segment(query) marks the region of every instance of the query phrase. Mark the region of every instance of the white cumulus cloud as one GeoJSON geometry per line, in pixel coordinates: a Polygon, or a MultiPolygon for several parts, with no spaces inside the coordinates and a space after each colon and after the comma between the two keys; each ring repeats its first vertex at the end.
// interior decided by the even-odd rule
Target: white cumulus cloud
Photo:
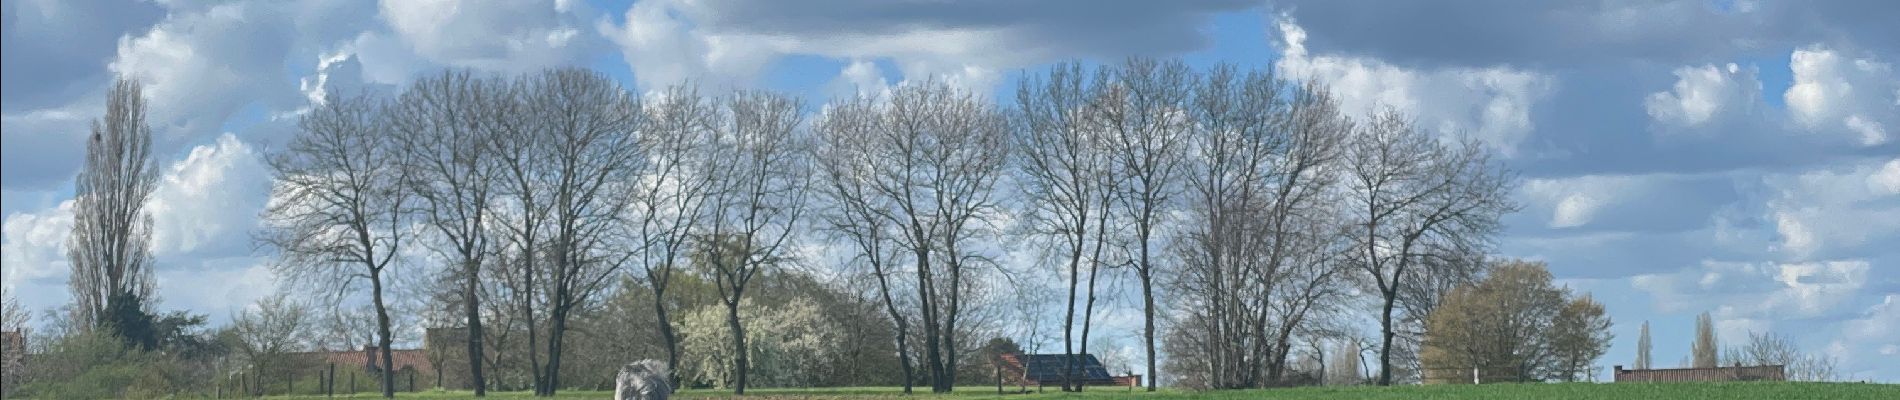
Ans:
{"type": "Polygon", "coordinates": [[[471,2],[448,0],[383,0],[379,4],[380,15],[397,36],[418,55],[439,64],[509,73],[528,72],[544,68],[584,62],[598,39],[586,30],[590,9],[563,2],[533,1],[487,2],[471,2]]]}
{"type": "Polygon", "coordinates": [[[15,286],[18,281],[63,276],[67,273],[68,266],[65,251],[65,243],[70,234],[74,218],[73,213],[74,201],[68,200],[51,209],[10,214],[5,217],[3,226],[4,238],[0,240],[0,248],[4,248],[4,255],[0,255],[6,268],[5,285],[15,286]]]}
{"type": "Polygon", "coordinates": [[[1671,91],[1652,93],[1644,100],[1645,108],[1651,118],[1659,122],[1682,127],[1695,127],[1706,123],[1725,112],[1745,112],[1760,98],[1761,86],[1753,68],[1744,69],[1733,63],[1723,66],[1707,65],[1696,67],[1682,67],[1673,71],[1678,79],[1671,91]]]}
{"type": "Polygon", "coordinates": [[[270,176],[258,153],[231,134],[225,133],[213,143],[196,147],[183,159],[166,170],[147,207],[148,213],[154,217],[153,236],[154,252],[161,258],[204,250],[220,250],[245,255],[250,249],[249,234],[256,226],[256,220],[270,188],[270,176]]]}
{"type": "Polygon", "coordinates": [[[1784,94],[1784,99],[1795,120],[1810,130],[1821,132],[1841,132],[1863,146],[1881,145],[1889,139],[1885,127],[1900,123],[1900,75],[1895,74],[1890,64],[1873,58],[1859,58],[1818,44],[1795,50],[1791,55],[1790,65],[1794,81],[1784,94]]]}
{"type": "Polygon", "coordinates": [[[1868,177],[1868,183],[1875,193],[1889,194],[1900,194],[1900,158],[1897,159],[1886,162],[1879,171],[1873,174],[1868,177]]]}
{"type": "Polygon", "coordinates": [[[1289,16],[1282,13],[1275,21],[1282,53],[1276,65],[1294,77],[1324,81],[1341,100],[1342,108],[1352,113],[1367,113],[1390,107],[1414,116],[1427,128],[1450,134],[1468,134],[1481,140],[1507,156],[1514,155],[1518,146],[1535,127],[1531,119],[1532,108],[1555,91],[1556,78],[1552,75],[1505,66],[1414,69],[1391,64],[1378,59],[1311,53],[1305,44],[1306,31],[1289,16]]]}
{"type": "Polygon", "coordinates": [[[1889,183],[1895,181],[1894,160],[1883,163],[1847,164],[1797,173],[1764,175],[1761,179],[1769,197],[1766,201],[1765,218],[1773,222],[1780,238],[1778,250],[1790,259],[1830,258],[1866,246],[1880,246],[1884,240],[1900,239],[1900,232],[1892,228],[1900,225],[1900,208],[1878,205],[1875,201],[1894,192],[1889,183]]]}

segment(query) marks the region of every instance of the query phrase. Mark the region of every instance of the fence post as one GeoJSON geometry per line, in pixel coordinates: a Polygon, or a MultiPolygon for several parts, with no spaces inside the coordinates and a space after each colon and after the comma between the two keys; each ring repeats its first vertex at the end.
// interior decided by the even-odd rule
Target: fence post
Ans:
{"type": "Polygon", "coordinates": [[[408,379],[411,392],[417,392],[415,384],[415,369],[410,369],[408,379]]]}
{"type": "Polygon", "coordinates": [[[996,387],[998,396],[1003,395],[1003,381],[1001,368],[999,364],[993,363],[993,366],[996,373],[996,387]]]}
{"type": "Polygon", "coordinates": [[[349,394],[351,398],[357,393],[356,382],[356,372],[352,371],[350,375],[350,385],[349,383],[350,390],[349,394]]]}
{"type": "Polygon", "coordinates": [[[335,365],[333,362],[328,364],[327,381],[325,388],[326,393],[326,397],[334,397],[334,388],[335,378],[334,374],[335,370],[335,365]]]}

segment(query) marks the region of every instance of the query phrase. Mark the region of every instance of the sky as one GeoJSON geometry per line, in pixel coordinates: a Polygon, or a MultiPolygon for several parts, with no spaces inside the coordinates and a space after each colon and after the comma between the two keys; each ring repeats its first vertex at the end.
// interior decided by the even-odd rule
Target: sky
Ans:
{"type": "MultiPolygon", "coordinates": [[[[277,280],[250,240],[272,181],[260,158],[294,131],[298,112],[326,92],[401,87],[419,74],[455,67],[510,75],[561,66],[592,67],[641,92],[689,79],[710,87],[777,89],[818,101],[917,79],[938,79],[1007,100],[1016,78],[1058,62],[1113,63],[1130,56],[1180,58],[1199,68],[1223,62],[1326,82],[1350,112],[1396,107],[1430,129],[1480,139],[1523,179],[1514,196],[1524,208],[1505,217],[1496,255],[1546,261],[1559,282],[1605,303],[1614,321],[1614,345],[1601,364],[1631,364],[1640,322],[1651,323],[1658,366],[1672,366],[1687,355],[1696,313],[1712,313],[1719,336],[1732,343],[1750,332],[1772,332],[1839,359],[1842,374],[1854,379],[1900,382],[1900,69],[1900,2],[1739,0],[1435,1],[814,0],[480,1],[115,1],[5,0],[0,52],[0,212],[4,217],[1,288],[35,310],[67,303],[64,241],[70,231],[72,188],[89,122],[103,113],[104,91],[118,75],[145,82],[162,180],[150,203],[162,309],[189,309],[220,320],[274,289],[277,280]]],[[[1115,302],[1107,315],[1139,315],[1132,302],[1115,302]]]]}

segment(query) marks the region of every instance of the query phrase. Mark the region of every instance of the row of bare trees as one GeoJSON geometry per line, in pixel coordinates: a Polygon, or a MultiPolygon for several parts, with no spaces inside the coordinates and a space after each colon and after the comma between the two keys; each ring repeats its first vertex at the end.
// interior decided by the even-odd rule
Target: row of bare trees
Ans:
{"type": "MultiPolygon", "coordinates": [[[[1149,377],[1155,376],[1158,323],[1170,322],[1171,373],[1215,387],[1253,387],[1281,381],[1295,346],[1345,329],[1334,323],[1361,291],[1381,306],[1380,382],[1390,381],[1395,343],[1444,290],[1470,280],[1499,215],[1515,207],[1505,198],[1511,181],[1476,143],[1445,141],[1390,112],[1355,121],[1320,86],[1224,65],[1199,72],[1180,63],[1139,59],[1092,70],[1068,63],[1020,81],[1013,109],[939,81],[908,82],[878,94],[836,100],[813,113],[798,98],[746,90],[712,97],[682,85],[639,97],[595,71],[564,69],[513,78],[488,78],[452,71],[419,79],[396,96],[331,96],[302,116],[300,133],[269,161],[278,178],[261,239],[280,254],[279,270],[336,301],[367,298],[375,310],[383,370],[390,371],[389,270],[434,263],[438,296],[458,299],[471,379],[479,394],[489,386],[484,370],[525,361],[537,395],[552,395],[558,387],[570,321],[623,279],[647,289],[670,363],[678,366],[681,340],[665,294],[678,274],[695,274],[716,287],[735,349],[746,349],[747,323],[739,315],[751,287],[769,270],[798,263],[802,236],[827,237],[844,252],[890,320],[907,392],[914,379],[928,382],[936,393],[953,390],[975,303],[1012,269],[998,261],[1017,237],[1053,268],[1014,266],[1015,272],[1050,273],[1067,281],[1062,333],[1065,354],[1089,354],[1101,286],[1127,270],[1139,281],[1149,377]]],[[[734,351],[734,392],[745,391],[748,353],[734,351]]]]}
{"type": "Polygon", "coordinates": [[[1446,290],[1466,283],[1483,268],[1482,255],[1501,215],[1515,209],[1508,197],[1512,180],[1477,142],[1451,140],[1416,127],[1407,117],[1390,110],[1359,119],[1348,113],[1317,82],[1294,83],[1267,71],[1244,71],[1220,67],[1170,86],[1192,88],[1180,106],[1179,127],[1186,134],[1178,214],[1184,218],[1170,246],[1179,264],[1173,275],[1174,301],[1185,310],[1175,318],[1170,355],[1192,354],[1171,364],[1175,377],[1194,386],[1229,388],[1290,384],[1287,365],[1302,337],[1341,335],[1340,319],[1363,315],[1344,309],[1360,301],[1372,301],[1379,326],[1377,383],[1390,384],[1401,366],[1394,361],[1416,347],[1418,323],[1446,290]]]}
{"type": "MultiPolygon", "coordinates": [[[[1356,121],[1318,83],[1294,83],[1266,71],[1243,71],[1227,65],[1197,72],[1178,62],[1135,59],[1119,65],[1090,69],[1067,63],[1020,80],[1013,109],[990,105],[974,95],[933,83],[902,85],[883,95],[828,105],[816,124],[816,162],[823,173],[824,227],[843,236],[877,278],[880,293],[900,333],[920,321],[925,371],[935,391],[950,390],[957,348],[954,336],[967,275],[997,254],[983,243],[1005,233],[1023,239],[1048,267],[1027,272],[1057,274],[1067,282],[1061,325],[1064,354],[1089,354],[1101,283],[1129,270],[1140,283],[1149,376],[1155,376],[1156,320],[1172,319],[1174,347],[1177,379],[1202,379],[1209,387],[1254,387],[1281,383],[1296,344],[1351,331],[1348,306],[1365,299],[1377,304],[1381,383],[1392,381],[1395,354],[1408,358],[1417,346],[1423,319],[1443,294],[1479,276],[1498,217],[1516,208],[1508,198],[1513,180],[1478,142],[1447,139],[1416,127],[1403,115],[1389,111],[1356,121]],[[1170,316],[1156,316],[1157,296],[1182,310],[1170,316]],[[893,276],[908,269],[916,281],[894,286],[893,276]],[[905,316],[899,303],[910,303],[921,318],[905,316]]],[[[1066,365],[1065,390],[1079,390],[1077,365],[1066,365]]]]}
{"type": "MultiPolygon", "coordinates": [[[[737,309],[751,280],[764,268],[780,262],[804,208],[808,176],[803,138],[794,135],[804,112],[797,100],[766,92],[744,92],[716,99],[703,98],[690,89],[678,88],[650,100],[636,96],[602,74],[567,68],[512,79],[475,77],[465,72],[449,72],[420,79],[394,98],[331,96],[301,119],[302,132],[269,161],[279,178],[262,240],[280,253],[280,269],[297,282],[311,282],[336,301],[355,295],[363,282],[377,313],[382,369],[389,372],[388,268],[436,261],[456,285],[444,289],[461,301],[471,379],[479,395],[487,386],[483,367],[517,355],[484,354],[499,341],[523,339],[535,393],[550,396],[559,386],[570,321],[624,274],[635,273],[662,295],[679,264],[691,256],[707,260],[726,306],[737,348],[746,340],[737,309]]],[[[661,330],[676,364],[678,339],[669,325],[661,330]]],[[[654,296],[658,321],[669,321],[664,296],[654,296]]],[[[741,352],[736,369],[742,393],[746,360],[741,352]]]]}

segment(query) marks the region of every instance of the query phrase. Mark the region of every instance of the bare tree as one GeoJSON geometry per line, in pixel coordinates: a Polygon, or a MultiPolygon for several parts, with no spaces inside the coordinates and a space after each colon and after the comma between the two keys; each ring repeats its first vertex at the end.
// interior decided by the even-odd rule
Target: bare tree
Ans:
{"type": "Polygon", "coordinates": [[[1232,388],[1264,385],[1281,379],[1294,339],[1315,311],[1338,299],[1340,234],[1335,194],[1340,144],[1351,128],[1326,92],[1316,85],[1292,85],[1269,72],[1240,73],[1231,66],[1218,66],[1197,80],[1190,114],[1195,126],[1186,177],[1189,222],[1171,248],[1183,262],[1174,280],[1179,296],[1188,301],[1203,348],[1201,355],[1211,359],[1200,372],[1209,387],[1232,388]]]}
{"type": "Polygon", "coordinates": [[[259,241],[279,252],[275,268],[289,282],[307,282],[337,295],[350,291],[358,280],[367,280],[376,316],[378,343],[381,352],[383,397],[393,397],[395,384],[391,347],[390,313],[385,296],[387,272],[398,262],[401,248],[412,237],[405,210],[413,196],[406,187],[408,169],[401,168],[399,143],[392,139],[379,101],[365,95],[344,98],[332,95],[299,120],[300,133],[290,139],[284,151],[267,159],[277,181],[264,216],[265,226],[259,241]]]}
{"type": "Polygon", "coordinates": [[[1788,379],[1796,381],[1827,381],[1837,379],[1837,360],[1831,356],[1821,353],[1812,353],[1804,352],[1788,337],[1771,333],[1758,334],[1750,331],[1748,341],[1741,345],[1730,347],[1724,350],[1723,358],[1733,364],[1748,366],[1784,365],[1788,379]]]}
{"type": "Polygon", "coordinates": [[[1019,118],[1016,139],[1018,174],[1017,183],[1025,198],[1025,209],[1019,213],[1029,234],[1050,241],[1050,249],[1067,268],[1069,298],[1064,321],[1064,391],[1079,390],[1074,378],[1078,367],[1073,362],[1075,353],[1086,354],[1098,271],[1106,264],[1102,250],[1107,247],[1112,199],[1123,176],[1111,172],[1114,161],[1108,150],[1108,134],[1103,128],[1097,107],[1106,94],[1102,88],[1107,75],[1102,72],[1093,83],[1079,64],[1069,63],[1052,67],[1047,76],[1023,79],[1019,84],[1017,95],[1019,118]],[[1078,289],[1085,295],[1079,349],[1075,337],[1078,289]],[[1089,278],[1085,288],[1079,280],[1086,264],[1089,278]]]}
{"type": "Polygon", "coordinates": [[[502,131],[491,139],[489,145],[502,169],[498,206],[493,209],[501,238],[493,275],[500,278],[491,289],[497,292],[492,298],[505,298],[512,310],[496,313],[509,321],[496,331],[496,349],[507,348],[511,329],[519,329],[526,338],[519,338],[525,345],[525,360],[497,353],[496,363],[506,359],[515,362],[525,361],[529,374],[529,383],[539,395],[544,382],[539,350],[542,331],[536,316],[541,303],[544,270],[549,251],[548,231],[554,203],[549,187],[560,179],[549,166],[547,143],[539,135],[545,131],[536,130],[536,117],[529,114],[524,92],[534,89],[518,78],[511,86],[516,93],[503,106],[512,112],[498,112],[497,127],[502,131]]]}
{"type": "Polygon", "coordinates": [[[803,106],[799,100],[767,92],[740,92],[725,100],[726,118],[713,129],[712,150],[718,156],[713,162],[705,232],[698,240],[699,248],[727,311],[727,322],[733,334],[735,394],[743,394],[746,386],[749,359],[744,328],[738,310],[747,288],[760,271],[788,260],[790,240],[803,213],[809,180],[808,158],[798,131],[803,106]]]}
{"type": "Polygon", "coordinates": [[[1128,182],[1117,187],[1116,205],[1134,227],[1132,264],[1141,285],[1148,392],[1156,390],[1155,276],[1157,267],[1155,258],[1151,251],[1159,228],[1173,208],[1174,196],[1181,190],[1177,180],[1182,173],[1191,121],[1186,114],[1191,92],[1192,72],[1181,61],[1159,62],[1151,59],[1133,58],[1114,71],[1110,84],[1117,89],[1101,99],[1100,117],[1109,132],[1107,144],[1109,153],[1114,157],[1109,173],[1125,176],[1128,182]]]}
{"type": "MultiPolygon", "coordinates": [[[[1002,113],[970,93],[933,81],[899,86],[885,100],[864,98],[832,105],[816,126],[822,146],[817,160],[832,205],[826,218],[830,229],[848,238],[860,251],[858,256],[871,266],[888,313],[898,328],[900,353],[907,353],[908,317],[899,313],[890,277],[900,251],[910,256],[916,272],[916,298],[922,317],[926,364],[935,393],[953,390],[958,359],[959,324],[969,310],[962,297],[972,288],[966,277],[983,257],[971,251],[988,216],[999,210],[992,193],[1007,163],[1008,122],[1002,113]]],[[[899,355],[906,376],[912,376],[908,354],[899,355]]]]}
{"type": "Polygon", "coordinates": [[[1517,208],[1508,197],[1512,179],[1490,160],[1489,153],[1479,144],[1468,140],[1454,147],[1443,144],[1394,110],[1376,114],[1347,146],[1345,171],[1348,191],[1354,210],[1351,217],[1360,233],[1353,261],[1367,274],[1381,301],[1380,386],[1393,382],[1393,347],[1398,335],[1400,294],[1418,282],[1414,276],[1426,261],[1464,253],[1460,249],[1481,248],[1498,227],[1498,216],[1517,208]]]}
{"type": "Polygon", "coordinates": [[[451,71],[417,80],[390,108],[390,125],[403,153],[403,166],[409,169],[407,185],[420,201],[416,213],[433,234],[431,247],[451,262],[450,269],[459,282],[459,290],[453,293],[461,299],[462,319],[467,329],[466,348],[470,365],[470,381],[476,396],[485,396],[486,384],[482,368],[484,327],[482,323],[480,280],[482,267],[493,250],[491,242],[491,205],[495,202],[496,183],[501,171],[488,143],[502,131],[497,118],[510,111],[512,93],[503,82],[473,78],[470,73],[451,71]]]}
{"type": "Polygon", "coordinates": [[[631,204],[625,180],[641,173],[646,161],[639,142],[646,122],[641,103],[609,78],[597,72],[575,69],[545,71],[524,80],[522,92],[526,118],[523,131],[534,144],[535,189],[547,206],[545,248],[522,247],[545,258],[548,277],[545,288],[548,322],[547,364],[537,366],[541,371],[536,393],[551,397],[560,386],[560,370],[569,318],[609,284],[609,278],[629,259],[628,252],[611,250],[629,243],[617,242],[619,222],[631,204]]]}
{"type": "MultiPolygon", "coordinates": [[[[252,372],[261,379],[265,376],[279,377],[286,374],[294,361],[289,354],[301,350],[308,344],[305,335],[312,321],[307,307],[293,299],[284,291],[271,296],[259,300],[255,305],[233,316],[230,328],[238,343],[237,350],[250,365],[252,372]]],[[[261,384],[253,388],[255,394],[262,395],[263,389],[261,384]]]]}
{"type": "Polygon", "coordinates": [[[87,142],[85,163],[75,183],[74,221],[66,250],[72,271],[69,279],[75,303],[75,320],[83,332],[101,328],[130,344],[150,349],[157,341],[150,331],[151,317],[148,313],[154,289],[151,248],[152,220],[145,206],[158,181],[157,167],[151,156],[151,128],[145,121],[146,104],[139,81],[119,79],[107,94],[106,115],[92,123],[92,133],[87,142]]]}
{"type": "Polygon", "coordinates": [[[1273,293],[1268,311],[1274,329],[1269,330],[1266,384],[1281,384],[1286,377],[1288,359],[1293,353],[1293,346],[1301,335],[1312,337],[1326,335],[1325,329],[1315,326],[1325,323],[1324,319],[1334,318],[1343,313],[1350,293],[1345,283],[1350,272],[1349,265],[1343,260],[1341,227],[1334,221],[1328,219],[1296,225],[1289,234],[1295,235],[1290,241],[1286,264],[1281,270],[1280,285],[1273,293]]]}
{"type": "Polygon", "coordinates": [[[1255,356],[1265,359],[1266,383],[1279,382],[1291,350],[1292,336],[1300,330],[1314,309],[1339,299],[1344,236],[1339,215],[1336,166],[1342,147],[1353,126],[1340,112],[1336,102],[1325,88],[1310,82],[1291,93],[1283,127],[1269,136],[1268,170],[1263,172],[1263,188],[1267,193],[1264,231],[1255,234],[1266,236],[1267,256],[1260,296],[1274,312],[1256,319],[1254,333],[1264,336],[1255,341],[1255,356]]]}
{"type": "Polygon", "coordinates": [[[669,378],[677,384],[680,353],[680,339],[669,315],[667,293],[674,274],[685,259],[696,227],[702,221],[713,171],[709,151],[713,127],[720,117],[718,106],[700,95],[695,87],[677,86],[668,89],[649,110],[651,125],[643,139],[648,157],[647,173],[631,186],[632,205],[628,222],[640,242],[638,259],[643,269],[642,279],[652,291],[652,306],[668,356],[669,378]]]}
{"type": "Polygon", "coordinates": [[[831,104],[814,127],[820,146],[815,146],[814,163],[823,178],[819,193],[824,194],[827,206],[823,210],[823,229],[845,239],[856,251],[853,262],[869,268],[868,276],[876,281],[877,295],[894,327],[904,394],[912,394],[915,376],[908,343],[910,318],[901,311],[891,283],[900,249],[895,237],[901,235],[898,226],[887,217],[888,208],[871,181],[880,176],[877,151],[886,149],[878,135],[883,125],[877,102],[864,97],[858,100],[831,104]]]}

